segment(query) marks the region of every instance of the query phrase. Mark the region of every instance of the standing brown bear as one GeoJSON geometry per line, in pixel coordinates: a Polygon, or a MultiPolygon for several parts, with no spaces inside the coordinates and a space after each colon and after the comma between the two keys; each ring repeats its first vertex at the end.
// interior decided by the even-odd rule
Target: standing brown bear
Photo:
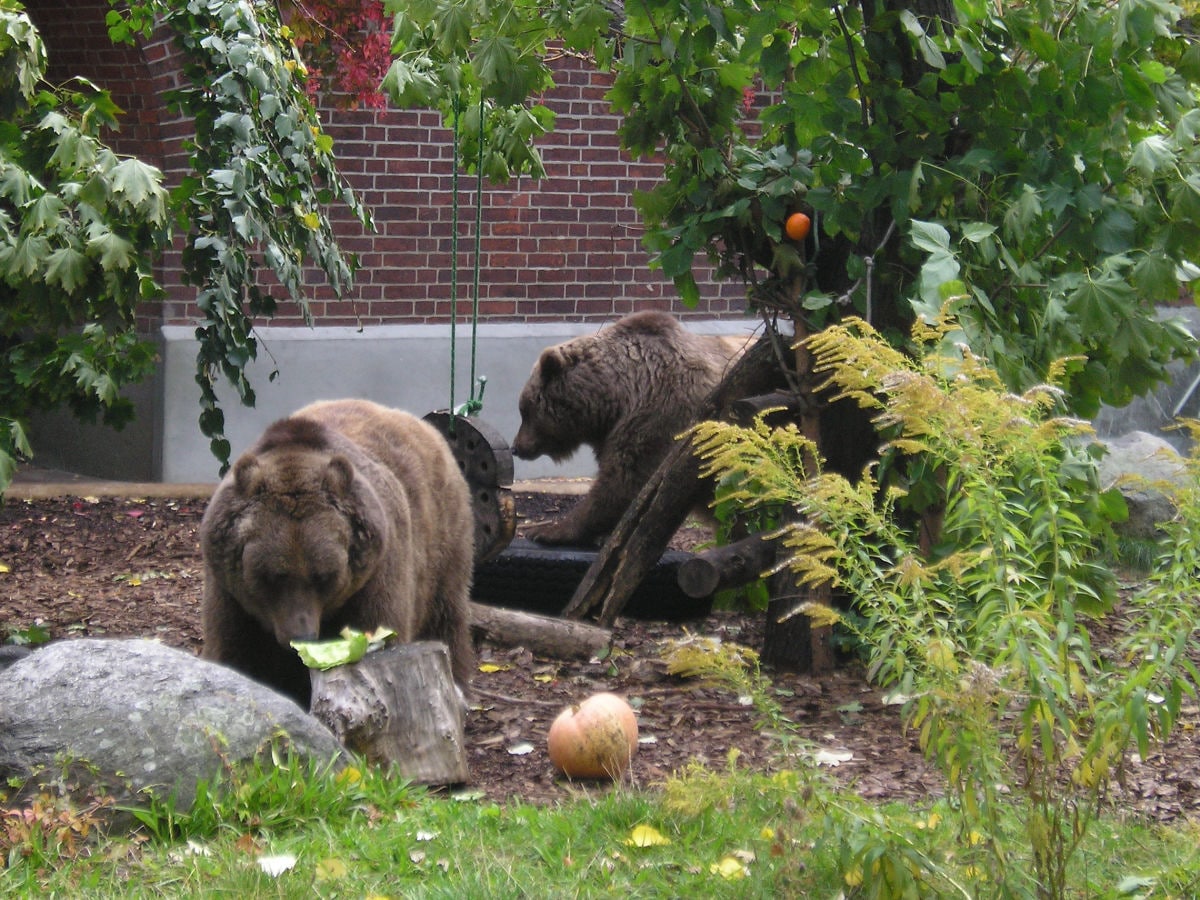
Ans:
{"type": "Polygon", "coordinates": [[[473,521],[467,485],[444,437],[432,426],[404,412],[361,400],[317,402],[270,426],[220,483],[203,517],[200,533],[205,572],[203,609],[204,657],[227,665],[290,696],[307,708],[310,698],[309,673],[289,642],[336,637],[345,625],[364,631],[387,625],[403,640],[434,639],[448,644],[454,677],[464,689],[469,683],[474,654],[469,631],[468,602],[473,565],[473,521]]]}
{"type": "Polygon", "coordinates": [[[641,487],[656,469],[677,436],[693,423],[696,411],[746,345],[746,338],[693,335],[670,314],[653,311],[631,314],[592,335],[578,337],[543,351],[519,397],[521,424],[511,449],[518,458],[533,459],[545,454],[560,463],[585,443],[593,448],[599,469],[589,493],[560,520],[530,528],[527,536],[546,544],[588,544],[612,530],[641,487]]]}

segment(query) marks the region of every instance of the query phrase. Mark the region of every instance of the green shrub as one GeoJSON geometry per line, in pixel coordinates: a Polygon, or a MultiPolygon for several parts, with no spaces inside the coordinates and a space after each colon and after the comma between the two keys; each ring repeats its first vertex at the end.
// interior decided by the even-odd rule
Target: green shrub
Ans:
{"type": "MultiPolygon", "coordinates": [[[[905,723],[916,729],[922,749],[946,777],[971,846],[985,850],[988,882],[1002,895],[1062,897],[1070,858],[1094,819],[1125,754],[1134,745],[1144,756],[1151,741],[1165,739],[1197,678],[1184,650],[1197,621],[1194,601],[1200,552],[1188,538],[1200,525],[1200,489],[1185,492],[1164,555],[1144,593],[1132,602],[1130,633],[1115,659],[1104,658],[1092,647],[1087,624],[1112,606],[1115,581],[1094,553],[1111,500],[1098,491],[1084,422],[1057,414],[1062,396],[1055,383],[1075,362],[1055,366],[1047,384],[1013,395],[989,365],[957,344],[953,322],[915,326],[913,355],[898,352],[863,321],[853,320],[809,338],[808,348],[835,392],[872,410],[885,443],[880,461],[855,482],[821,470],[817,449],[793,426],[777,429],[704,423],[695,436],[708,475],[742,477],[744,504],[788,503],[800,513],[798,522],[785,526],[790,565],[802,583],[830,584],[852,597],[859,618],[846,620],[867,651],[870,676],[905,699],[905,723]]],[[[887,872],[890,884],[917,863],[859,835],[847,860],[868,895],[891,889],[869,879],[887,872]]]]}

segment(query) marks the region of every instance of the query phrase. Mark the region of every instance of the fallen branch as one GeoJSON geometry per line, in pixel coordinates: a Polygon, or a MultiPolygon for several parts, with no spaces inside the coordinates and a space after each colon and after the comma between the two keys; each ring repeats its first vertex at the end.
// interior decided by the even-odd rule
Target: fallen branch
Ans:
{"type": "Polygon", "coordinates": [[[490,642],[504,646],[522,646],[539,655],[568,659],[591,659],[606,649],[612,641],[611,630],[584,623],[518,611],[471,602],[469,607],[472,629],[490,642]]]}
{"type": "Polygon", "coordinates": [[[729,545],[717,547],[692,557],[681,564],[677,572],[677,578],[680,588],[689,596],[695,598],[712,596],[718,591],[740,586],[760,579],[775,564],[778,540],[769,535],[755,534],[729,545]]]}

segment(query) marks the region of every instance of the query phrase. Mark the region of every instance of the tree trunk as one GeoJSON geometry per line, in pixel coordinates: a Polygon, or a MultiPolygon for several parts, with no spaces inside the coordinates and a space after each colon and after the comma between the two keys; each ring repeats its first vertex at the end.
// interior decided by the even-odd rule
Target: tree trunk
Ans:
{"type": "Polygon", "coordinates": [[[439,642],[427,641],[393,645],[368,654],[356,663],[311,673],[312,692],[311,711],[349,749],[380,765],[392,764],[401,776],[421,784],[444,785],[466,782],[469,777],[464,737],[464,702],[452,677],[447,646],[439,642]]]}
{"type": "MultiPolygon", "coordinates": [[[[795,576],[788,567],[773,575],[768,584],[769,600],[761,657],[763,663],[774,668],[802,672],[828,671],[833,665],[832,653],[828,652],[831,628],[826,625],[814,627],[808,616],[802,614],[790,615],[798,604],[808,602],[829,605],[832,601],[832,591],[829,583],[808,587],[797,586],[795,576]]],[[[795,315],[794,320],[796,330],[795,361],[797,377],[802,387],[802,396],[809,401],[800,405],[799,427],[804,436],[821,452],[823,443],[820,407],[810,393],[812,386],[812,360],[807,348],[802,342],[809,334],[802,315],[795,315]]],[[[814,454],[807,454],[804,463],[807,476],[813,476],[818,470],[818,461],[814,454]]],[[[785,520],[796,517],[795,510],[783,510],[785,520]]]]}
{"type": "MultiPolygon", "coordinates": [[[[699,479],[700,464],[694,453],[691,438],[679,440],[634,500],[605,542],[563,612],[565,618],[582,618],[598,606],[602,607],[598,620],[601,626],[610,627],[622,610],[631,593],[655,564],[688,513],[711,489],[699,479]]],[[[732,402],[743,397],[764,393],[784,386],[783,365],[768,338],[763,338],[742,355],[697,413],[697,420],[726,418],[732,402]]]]}
{"type": "Polygon", "coordinates": [[[832,630],[828,625],[814,626],[807,615],[795,612],[797,605],[807,601],[828,604],[832,598],[829,589],[798,589],[792,571],[785,569],[772,576],[768,583],[770,599],[767,608],[763,643],[760,658],[764,665],[777,670],[810,673],[817,673],[831,670],[836,663],[831,644],[832,630]]]}

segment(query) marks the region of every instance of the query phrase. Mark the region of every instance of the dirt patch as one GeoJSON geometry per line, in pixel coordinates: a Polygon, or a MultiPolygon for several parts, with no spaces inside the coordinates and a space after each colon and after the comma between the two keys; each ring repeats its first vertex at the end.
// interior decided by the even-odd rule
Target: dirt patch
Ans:
{"type": "MultiPolygon", "coordinates": [[[[730,691],[668,675],[660,654],[665,641],[703,634],[758,649],[762,644],[763,618],[759,615],[717,613],[685,623],[619,619],[610,658],[575,663],[535,656],[522,648],[480,647],[479,704],[466,718],[472,788],[497,801],[515,798],[540,804],[611,787],[557,778],[544,748],[551,719],[565,706],[601,689],[621,693],[638,708],[641,743],[629,778],[634,788],[650,787],[694,760],[722,769],[736,750],[738,765],[769,771],[782,766],[779,736],[763,729],[754,709],[730,691]]],[[[38,625],[56,640],[82,636],[147,637],[196,653],[201,645],[200,604],[202,577],[197,533],[205,499],[62,497],[32,500],[10,499],[0,511],[0,637],[38,625]]],[[[838,752],[832,775],[868,798],[919,799],[942,793],[942,780],[924,764],[913,737],[902,730],[898,707],[888,706],[855,666],[818,676],[770,672],[773,695],[803,741],[838,752]]],[[[1146,761],[1132,761],[1121,801],[1161,820],[1194,813],[1200,806],[1200,749],[1196,710],[1191,708],[1175,742],[1146,761]]],[[[518,527],[557,514],[578,498],[553,494],[517,493],[518,527]]],[[[695,528],[680,533],[673,546],[690,547],[707,535],[695,528]]]]}

